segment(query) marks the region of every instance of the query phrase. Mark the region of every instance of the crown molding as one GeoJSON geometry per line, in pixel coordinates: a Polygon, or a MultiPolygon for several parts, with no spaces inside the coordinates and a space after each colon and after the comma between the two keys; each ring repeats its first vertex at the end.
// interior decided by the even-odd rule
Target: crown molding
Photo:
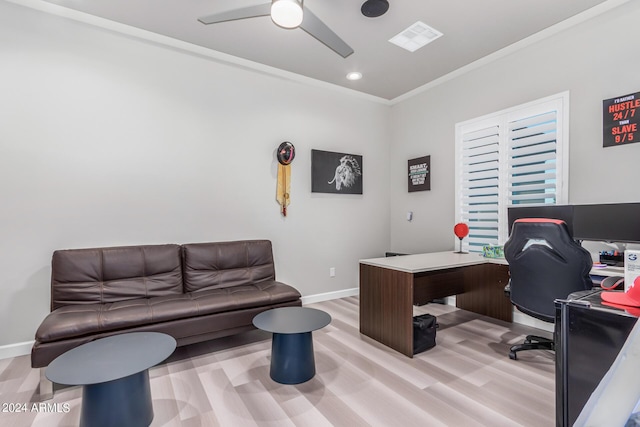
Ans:
{"type": "Polygon", "coordinates": [[[608,0],[583,12],[558,23],[528,37],[499,50],[428,83],[390,100],[390,104],[394,105],[411,98],[430,89],[461,76],[488,64],[557,34],[609,11],[631,1],[632,0],[608,0]]]}
{"type": "Polygon", "coordinates": [[[591,19],[631,1],[632,0],[608,0],[581,13],[532,35],[423,85],[390,100],[305,76],[234,56],[138,28],[116,22],[54,4],[41,0],[3,0],[15,4],[94,26],[118,33],[201,57],[222,64],[281,78],[313,87],[332,90],[339,93],[380,104],[390,106],[395,105],[488,64],[591,19]]]}
{"type": "Polygon", "coordinates": [[[135,27],[64,7],[41,0],[4,0],[4,1],[32,9],[104,29],[158,45],[171,48],[189,54],[193,55],[225,65],[252,71],[267,75],[272,76],[318,88],[332,90],[339,93],[383,105],[390,105],[390,100],[344,87],[266,65],[186,42],[135,27]]]}

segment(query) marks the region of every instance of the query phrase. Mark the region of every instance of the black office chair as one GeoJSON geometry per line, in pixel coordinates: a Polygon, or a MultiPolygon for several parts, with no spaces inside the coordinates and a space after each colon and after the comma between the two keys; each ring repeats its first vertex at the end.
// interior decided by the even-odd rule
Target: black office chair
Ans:
{"type": "MultiPolygon", "coordinates": [[[[551,323],[555,322],[555,299],[565,299],[572,292],[591,289],[593,285],[589,275],[592,265],[592,261],[590,253],[573,240],[565,223],[561,220],[533,218],[515,220],[509,240],[504,245],[505,257],[509,264],[510,278],[506,291],[510,293],[511,302],[522,312],[535,318],[551,323]]],[[[517,352],[522,350],[539,349],[555,350],[554,340],[529,334],[523,343],[511,347],[509,357],[515,361],[517,352]]]]}

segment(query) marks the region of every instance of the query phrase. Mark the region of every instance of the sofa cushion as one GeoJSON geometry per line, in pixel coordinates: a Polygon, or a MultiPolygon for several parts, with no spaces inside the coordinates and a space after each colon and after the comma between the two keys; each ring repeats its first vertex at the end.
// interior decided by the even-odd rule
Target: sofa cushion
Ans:
{"type": "Polygon", "coordinates": [[[36,333],[36,341],[49,342],[150,324],[237,310],[270,305],[298,300],[300,296],[299,292],[290,286],[274,281],[266,281],[250,285],[244,285],[227,288],[214,289],[184,294],[167,295],[149,298],[142,298],[103,304],[90,304],[60,307],[49,314],[41,324],[36,333]]]}
{"type": "Polygon", "coordinates": [[[184,282],[185,292],[189,292],[258,283],[264,281],[275,280],[275,272],[272,251],[271,242],[267,240],[255,240],[251,241],[244,241],[209,243],[183,244],[183,254],[184,282]]]}
{"type": "Polygon", "coordinates": [[[156,245],[86,249],[60,250],[54,252],[52,260],[52,310],[68,305],[109,303],[119,301],[179,294],[183,293],[180,246],[169,244],[167,245],[156,245]]]}

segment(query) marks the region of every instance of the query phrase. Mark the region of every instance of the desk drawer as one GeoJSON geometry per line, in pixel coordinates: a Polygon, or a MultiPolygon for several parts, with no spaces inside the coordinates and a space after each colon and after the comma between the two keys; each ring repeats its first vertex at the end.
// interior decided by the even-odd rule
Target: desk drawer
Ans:
{"type": "Polygon", "coordinates": [[[434,299],[446,297],[464,292],[464,281],[463,268],[455,268],[451,269],[419,273],[415,274],[414,279],[413,300],[415,304],[424,304],[434,299]]]}

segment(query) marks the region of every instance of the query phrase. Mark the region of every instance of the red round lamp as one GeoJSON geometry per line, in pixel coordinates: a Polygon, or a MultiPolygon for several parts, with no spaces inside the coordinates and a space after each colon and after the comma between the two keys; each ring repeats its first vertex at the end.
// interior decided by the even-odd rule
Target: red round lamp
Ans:
{"type": "Polygon", "coordinates": [[[457,223],[454,227],[454,234],[459,238],[460,242],[460,250],[454,253],[466,253],[462,251],[462,242],[463,238],[467,236],[469,233],[469,228],[467,224],[463,223],[457,223]]]}

